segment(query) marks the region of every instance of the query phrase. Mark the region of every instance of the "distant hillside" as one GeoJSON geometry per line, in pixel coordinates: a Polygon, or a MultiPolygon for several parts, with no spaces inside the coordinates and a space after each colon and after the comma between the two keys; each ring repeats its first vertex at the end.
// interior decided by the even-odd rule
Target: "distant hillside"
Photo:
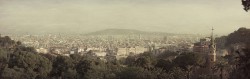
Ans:
{"type": "Polygon", "coordinates": [[[102,30],[94,32],[88,33],[85,35],[178,35],[176,34],[169,33],[157,32],[148,32],[136,30],[126,29],[105,29],[107,30],[102,30]]]}

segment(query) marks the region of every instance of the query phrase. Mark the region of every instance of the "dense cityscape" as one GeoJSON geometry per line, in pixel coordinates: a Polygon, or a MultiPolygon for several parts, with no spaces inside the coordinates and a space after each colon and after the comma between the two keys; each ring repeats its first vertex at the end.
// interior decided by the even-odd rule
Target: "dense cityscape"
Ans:
{"type": "Polygon", "coordinates": [[[0,0],[0,79],[250,79],[250,37],[249,18],[250,0],[243,0],[239,1],[231,0],[224,1],[202,0],[179,1],[171,0],[86,0],[0,0]]]}
{"type": "Polygon", "coordinates": [[[206,37],[199,35],[184,35],[172,34],[174,35],[143,36],[143,34],[137,36],[133,35],[92,35],[91,36],[85,35],[60,36],[54,35],[34,35],[12,36],[13,40],[8,36],[1,36],[0,42],[1,44],[1,77],[5,79],[15,78],[31,78],[42,79],[46,78],[53,79],[78,79],[85,78],[90,79],[94,78],[107,79],[134,79],[151,77],[149,79],[202,79],[234,79],[241,75],[242,79],[248,77],[247,75],[239,74],[242,73],[247,74],[248,71],[241,70],[241,67],[248,67],[246,63],[236,63],[239,61],[245,61],[240,59],[234,59],[234,57],[241,56],[241,54],[237,55],[237,52],[243,53],[247,56],[248,41],[250,30],[246,28],[239,28],[238,30],[228,35],[229,36],[214,37],[213,30],[211,30],[211,35],[206,37]],[[33,76],[26,74],[28,73],[33,73],[33,76]],[[30,72],[29,68],[34,68],[30,72]],[[77,39],[70,39],[72,38],[79,38],[77,39]],[[130,71],[131,68],[134,71],[130,71]],[[82,69],[84,70],[77,70],[82,69]],[[160,73],[162,74],[155,74],[160,73]],[[128,76],[133,75],[135,76],[128,76]]]}
{"type": "Polygon", "coordinates": [[[69,56],[69,54],[73,54],[76,53],[83,54],[92,51],[97,55],[100,56],[105,56],[106,54],[110,54],[112,53],[118,56],[126,57],[130,54],[139,54],[148,51],[157,49],[157,53],[159,53],[167,50],[170,51],[192,51],[193,45],[193,43],[199,41],[199,38],[203,37],[200,35],[177,35],[179,34],[173,35],[163,35],[165,34],[160,35],[154,34],[150,35],[142,34],[138,34],[137,31],[128,33],[125,32],[130,30],[123,30],[125,34],[115,35],[109,34],[111,30],[112,31],[116,31],[117,32],[121,30],[119,29],[112,29],[110,30],[106,30],[106,34],[104,35],[99,35],[105,33],[101,33],[93,35],[50,35],[52,34],[46,35],[22,35],[14,36],[8,35],[10,36],[16,41],[20,41],[24,44],[22,45],[33,47],[40,53],[44,53],[53,52],[53,54],[57,54],[69,56]]]}

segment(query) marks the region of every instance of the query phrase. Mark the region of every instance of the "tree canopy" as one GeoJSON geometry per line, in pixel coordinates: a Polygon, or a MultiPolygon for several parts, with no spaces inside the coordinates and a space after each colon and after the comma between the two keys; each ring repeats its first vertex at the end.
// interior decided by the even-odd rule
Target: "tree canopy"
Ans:
{"type": "Polygon", "coordinates": [[[247,11],[250,9],[250,0],[242,0],[242,5],[244,6],[244,10],[247,11]]]}

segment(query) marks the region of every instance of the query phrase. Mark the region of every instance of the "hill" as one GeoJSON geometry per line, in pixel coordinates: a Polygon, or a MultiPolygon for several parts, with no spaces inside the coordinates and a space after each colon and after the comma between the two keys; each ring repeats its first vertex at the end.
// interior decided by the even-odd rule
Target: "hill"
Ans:
{"type": "Polygon", "coordinates": [[[98,31],[85,34],[86,35],[178,35],[176,34],[169,33],[159,32],[149,32],[136,30],[128,29],[105,29],[107,30],[102,30],[98,31]]]}

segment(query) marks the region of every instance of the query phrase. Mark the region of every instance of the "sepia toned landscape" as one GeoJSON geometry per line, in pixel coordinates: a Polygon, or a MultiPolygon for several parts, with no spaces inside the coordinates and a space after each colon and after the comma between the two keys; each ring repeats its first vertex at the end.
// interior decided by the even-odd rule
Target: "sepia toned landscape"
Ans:
{"type": "Polygon", "coordinates": [[[249,15],[250,0],[171,0],[0,0],[0,79],[250,79],[250,13],[249,15]]]}

